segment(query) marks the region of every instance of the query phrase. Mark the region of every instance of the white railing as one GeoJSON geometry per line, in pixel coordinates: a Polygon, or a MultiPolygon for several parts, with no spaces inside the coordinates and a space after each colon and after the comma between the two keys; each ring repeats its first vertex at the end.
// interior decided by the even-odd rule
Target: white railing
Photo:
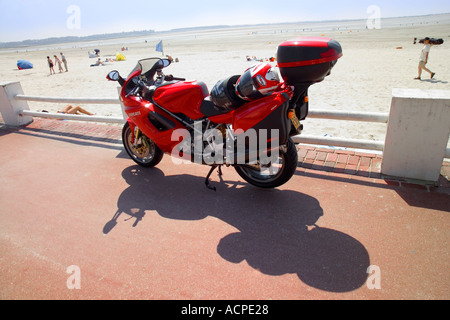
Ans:
{"type": "Polygon", "coordinates": [[[305,144],[326,146],[347,148],[367,150],[384,151],[384,147],[385,145],[383,141],[362,140],[358,139],[348,139],[329,137],[323,137],[306,135],[302,134],[303,135],[295,136],[293,139],[294,142],[300,144],[305,144]]]}
{"type": "Polygon", "coordinates": [[[387,124],[389,120],[389,115],[388,113],[354,112],[343,111],[325,110],[309,110],[308,118],[326,119],[333,120],[341,120],[352,121],[367,122],[382,123],[387,124]]]}
{"type": "MultiPolygon", "coordinates": [[[[122,104],[118,98],[67,98],[41,97],[22,95],[15,95],[14,99],[18,101],[22,101],[45,102],[52,103],[83,104],[99,104],[97,105],[106,104],[104,105],[122,104]]],[[[78,121],[95,122],[114,123],[123,124],[126,120],[122,117],[110,117],[94,116],[76,115],[64,114],[58,113],[58,114],[42,112],[33,112],[28,110],[24,110],[20,112],[20,116],[25,116],[47,118],[61,120],[69,120],[78,121]]]]}
{"type": "Polygon", "coordinates": [[[122,117],[110,117],[92,116],[82,115],[58,114],[42,112],[35,112],[24,110],[19,113],[19,115],[23,116],[36,117],[53,119],[60,120],[65,120],[80,121],[91,122],[123,124],[125,123],[125,119],[122,117]]]}
{"type": "MultiPolygon", "coordinates": [[[[385,141],[379,141],[333,137],[315,136],[302,134],[293,138],[295,143],[326,146],[379,151],[383,152],[385,147],[385,141]]],[[[389,113],[359,112],[338,111],[330,110],[310,110],[307,118],[314,119],[322,119],[348,121],[380,123],[387,124],[389,120],[389,113]]],[[[80,98],[68,97],[64,98],[54,97],[32,96],[21,94],[17,94],[12,98],[17,101],[26,101],[56,103],[79,104],[97,104],[112,105],[114,104],[121,105],[119,98],[80,98]]],[[[65,120],[122,124],[126,121],[123,117],[113,117],[91,116],[48,113],[44,112],[35,112],[27,110],[21,110],[18,115],[22,116],[35,117],[65,120]]],[[[450,148],[446,148],[446,158],[450,158],[450,148]]]]}
{"type": "MultiPolygon", "coordinates": [[[[298,143],[350,148],[383,151],[384,146],[384,142],[380,141],[359,140],[302,135],[294,137],[294,142],[298,143]]],[[[383,123],[387,124],[389,117],[388,113],[369,113],[323,110],[310,110],[308,118],[353,121],[383,123]]],[[[16,95],[14,99],[20,101],[26,101],[75,104],[122,104],[118,98],[65,98],[41,97],[22,95],[16,95]]],[[[25,110],[20,113],[23,116],[49,118],[61,120],[68,120],[111,123],[122,123],[126,120],[122,118],[72,115],[62,114],[57,114],[27,111],[25,110]]]]}
{"type": "MultiPolygon", "coordinates": [[[[297,143],[328,146],[348,148],[369,150],[384,151],[384,141],[378,141],[355,139],[348,139],[329,137],[312,136],[303,134],[302,135],[294,137],[294,142],[297,143]]],[[[338,120],[347,121],[370,122],[387,124],[389,120],[389,114],[385,113],[354,112],[327,110],[310,110],[308,116],[311,119],[319,119],[338,120]]]]}
{"type": "MultiPolygon", "coordinates": [[[[450,110],[448,106],[450,102],[450,91],[436,90],[402,89],[393,89],[392,101],[390,113],[366,113],[324,110],[310,110],[308,118],[380,123],[387,124],[386,137],[385,141],[358,140],[329,137],[323,137],[304,135],[293,137],[296,143],[367,150],[376,150],[383,152],[382,173],[386,175],[428,181],[437,181],[442,167],[442,151],[445,150],[445,158],[450,158],[450,149],[448,145],[450,129],[450,110]]],[[[63,98],[30,96],[24,95],[20,82],[0,83],[0,111],[5,124],[11,126],[25,126],[32,122],[34,117],[51,118],[56,119],[124,124],[126,117],[123,106],[119,98],[63,98]],[[74,104],[90,104],[121,105],[122,111],[122,117],[105,117],[46,113],[29,111],[28,101],[74,104]]]]}
{"type": "Polygon", "coordinates": [[[14,99],[19,101],[23,101],[46,102],[53,103],[86,104],[120,104],[119,98],[65,98],[45,97],[41,97],[22,95],[14,95],[14,99]]]}

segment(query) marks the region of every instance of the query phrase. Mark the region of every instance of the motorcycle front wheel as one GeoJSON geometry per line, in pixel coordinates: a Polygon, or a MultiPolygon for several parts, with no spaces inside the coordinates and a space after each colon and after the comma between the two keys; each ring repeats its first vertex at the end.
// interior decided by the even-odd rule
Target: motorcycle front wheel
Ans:
{"type": "Polygon", "coordinates": [[[259,163],[252,165],[244,165],[236,166],[235,168],[238,174],[246,181],[252,185],[261,188],[269,189],[276,188],[283,185],[289,181],[295,173],[298,163],[298,155],[296,147],[292,139],[289,139],[286,153],[280,153],[276,160],[266,165],[262,165],[259,163]]]}
{"type": "Polygon", "coordinates": [[[128,122],[123,128],[122,137],[124,146],[126,151],[132,160],[142,167],[150,168],[156,166],[162,161],[164,154],[156,145],[153,141],[143,134],[141,133],[140,137],[133,143],[133,133],[128,122]]]}

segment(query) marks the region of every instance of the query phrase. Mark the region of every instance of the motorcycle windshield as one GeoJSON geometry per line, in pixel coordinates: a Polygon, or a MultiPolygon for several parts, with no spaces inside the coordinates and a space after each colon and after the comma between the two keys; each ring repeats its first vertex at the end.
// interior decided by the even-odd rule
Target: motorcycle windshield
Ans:
{"type": "Polygon", "coordinates": [[[137,66],[133,69],[128,77],[129,77],[135,72],[139,70],[140,70],[142,75],[148,75],[153,76],[156,71],[157,70],[162,69],[168,66],[164,59],[158,58],[150,58],[146,59],[139,60],[137,66]],[[148,74],[153,72],[153,75],[148,74]]]}

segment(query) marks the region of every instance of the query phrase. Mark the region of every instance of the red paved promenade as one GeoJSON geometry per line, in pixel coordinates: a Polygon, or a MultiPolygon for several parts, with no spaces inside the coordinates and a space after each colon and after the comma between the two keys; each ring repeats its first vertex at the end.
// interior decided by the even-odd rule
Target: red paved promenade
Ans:
{"type": "Polygon", "coordinates": [[[450,217],[450,167],[444,163],[441,178],[436,186],[384,177],[380,173],[381,159],[379,155],[300,146],[298,172],[288,184],[275,190],[261,190],[245,184],[231,168],[224,168],[223,182],[214,174],[211,181],[218,189],[217,193],[207,190],[203,182],[209,168],[195,165],[175,166],[167,155],[158,168],[145,170],[134,165],[122,148],[120,138],[121,128],[114,125],[92,124],[40,119],[21,129],[0,127],[0,299],[249,299],[256,300],[353,299],[450,299],[448,258],[450,217]],[[79,268],[81,289],[70,290],[67,285],[76,273],[66,273],[71,265],[79,268]]]}

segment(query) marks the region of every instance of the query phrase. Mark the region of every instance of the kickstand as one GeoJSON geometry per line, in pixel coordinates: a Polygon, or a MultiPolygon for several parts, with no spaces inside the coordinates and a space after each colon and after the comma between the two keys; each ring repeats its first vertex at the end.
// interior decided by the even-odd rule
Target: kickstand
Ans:
{"type": "Polygon", "coordinates": [[[213,165],[211,169],[206,178],[205,183],[205,184],[207,188],[216,192],[218,192],[217,191],[216,187],[212,187],[210,186],[210,182],[209,180],[211,176],[214,171],[214,170],[218,168],[219,177],[223,175],[221,166],[219,165],[213,165]]]}

